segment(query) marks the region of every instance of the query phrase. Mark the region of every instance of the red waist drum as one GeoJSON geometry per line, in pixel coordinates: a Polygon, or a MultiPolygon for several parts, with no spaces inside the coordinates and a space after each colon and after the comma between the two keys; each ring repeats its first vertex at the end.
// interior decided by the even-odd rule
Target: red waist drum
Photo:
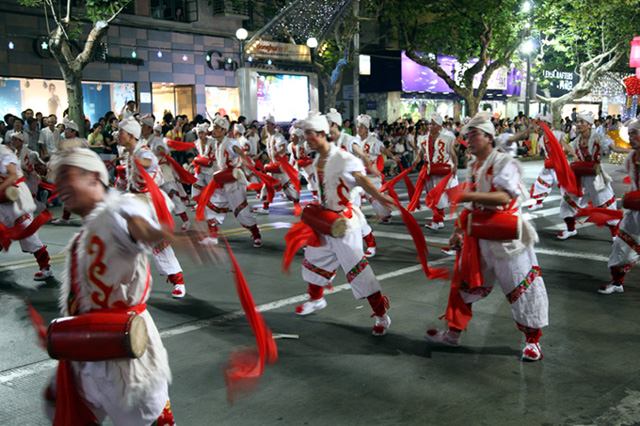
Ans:
{"type": "Polygon", "coordinates": [[[449,174],[451,171],[451,165],[447,163],[431,163],[430,166],[430,175],[435,176],[443,176],[449,174]]]}
{"type": "Polygon", "coordinates": [[[199,166],[204,167],[210,167],[211,165],[211,160],[208,158],[200,156],[197,156],[193,161],[193,163],[199,166]]]}
{"type": "Polygon", "coordinates": [[[269,163],[264,166],[264,168],[265,172],[274,174],[281,173],[282,173],[282,170],[280,164],[276,162],[277,163],[269,163]]]}
{"type": "Polygon", "coordinates": [[[553,163],[551,159],[552,158],[545,158],[544,163],[544,167],[548,169],[553,169],[554,167],[553,163]]]}
{"type": "Polygon", "coordinates": [[[504,241],[505,240],[514,240],[520,238],[522,225],[520,216],[512,214],[508,212],[496,210],[479,210],[471,212],[468,216],[467,231],[468,235],[472,236],[479,239],[494,240],[504,241]]]}
{"type": "Polygon", "coordinates": [[[299,167],[303,168],[306,167],[307,167],[313,164],[313,159],[309,157],[304,158],[300,159],[299,159],[297,163],[299,167]]]}
{"type": "Polygon", "coordinates": [[[640,210],[640,191],[631,191],[626,193],[625,193],[622,200],[623,208],[633,210],[640,210]]]}
{"type": "Polygon", "coordinates": [[[594,162],[590,162],[576,161],[569,164],[576,177],[589,176],[594,176],[600,174],[601,167],[600,163],[594,162]]]}
{"type": "Polygon", "coordinates": [[[2,191],[0,191],[0,203],[2,204],[6,203],[15,202],[19,197],[19,192],[18,188],[13,186],[9,186],[9,187],[2,191]]]}
{"type": "Polygon", "coordinates": [[[213,178],[215,182],[221,184],[236,181],[239,177],[238,173],[242,173],[241,169],[235,168],[227,168],[217,172],[213,174],[213,178]]]}
{"type": "Polygon", "coordinates": [[[335,212],[327,209],[318,204],[309,204],[303,209],[300,220],[319,233],[337,238],[341,237],[345,234],[347,226],[347,219],[335,212]]]}
{"type": "Polygon", "coordinates": [[[138,358],[142,356],[146,349],[148,338],[146,323],[143,318],[133,313],[97,312],[74,316],[59,318],[52,321],[47,330],[46,341],[48,353],[52,358],[60,360],[85,361],[100,361],[113,359],[138,358]]]}

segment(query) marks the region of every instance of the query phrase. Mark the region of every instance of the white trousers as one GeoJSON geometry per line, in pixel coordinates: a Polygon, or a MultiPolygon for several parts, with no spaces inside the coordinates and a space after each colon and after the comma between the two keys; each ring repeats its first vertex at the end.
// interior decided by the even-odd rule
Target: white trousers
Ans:
{"type": "Polygon", "coordinates": [[[211,198],[207,208],[205,216],[207,220],[215,219],[219,224],[223,223],[227,213],[231,211],[236,217],[239,223],[243,226],[248,228],[257,224],[257,220],[250,212],[248,206],[245,186],[235,183],[225,184],[223,188],[217,189],[211,198]],[[235,189],[229,190],[230,188],[234,188],[235,185],[235,189]]]}
{"type": "Polygon", "coordinates": [[[640,250],[640,246],[638,244],[640,240],[640,211],[634,210],[626,210],[623,218],[620,223],[619,233],[612,246],[612,252],[608,263],[608,267],[618,267],[631,268],[639,258],[639,253],[635,250],[640,250]]]}
{"type": "Polygon", "coordinates": [[[555,169],[550,169],[543,167],[539,174],[537,179],[532,186],[531,197],[537,201],[542,201],[548,196],[552,189],[553,185],[558,183],[557,177],[555,169]]]}

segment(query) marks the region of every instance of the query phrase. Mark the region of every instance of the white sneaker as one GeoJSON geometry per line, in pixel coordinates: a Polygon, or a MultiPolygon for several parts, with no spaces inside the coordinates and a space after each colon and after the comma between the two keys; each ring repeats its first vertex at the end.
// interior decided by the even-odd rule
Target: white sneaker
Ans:
{"type": "Polygon", "coordinates": [[[172,293],[172,297],[175,298],[183,298],[186,294],[186,286],[183,284],[176,284],[172,293]]]}
{"type": "Polygon", "coordinates": [[[185,223],[184,221],[180,229],[180,232],[185,232],[189,230],[190,228],[190,221],[186,221],[185,223]]]}
{"type": "Polygon", "coordinates": [[[428,329],[425,335],[426,339],[434,343],[445,345],[445,346],[456,347],[460,346],[460,333],[449,330],[445,331],[444,330],[428,329]]]}
{"type": "Polygon", "coordinates": [[[364,255],[368,258],[371,258],[375,256],[377,252],[377,247],[368,247],[367,250],[364,255]]]}
{"type": "Polygon", "coordinates": [[[457,251],[452,249],[448,249],[442,248],[441,250],[443,254],[450,255],[456,255],[457,253],[457,251]]]}
{"type": "Polygon", "coordinates": [[[199,244],[206,245],[218,245],[218,241],[219,242],[218,238],[208,237],[205,238],[199,241],[199,244]]]}
{"type": "Polygon", "coordinates": [[[264,209],[264,207],[260,206],[256,207],[255,206],[252,210],[253,213],[264,214],[268,215],[269,213],[269,209],[264,209]]]}
{"type": "Polygon", "coordinates": [[[527,343],[525,347],[522,352],[522,361],[538,361],[543,359],[543,355],[541,351],[539,343],[527,343]]]}
{"type": "Polygon", "coordinates": [[[605,294],[622,293],[625,291],[623,286],[622,284],[618,285],[617,285],[612,282],[610,282],[605,285],[599,287],[597,291],[601,294],[605,294]]]}
{"type": "Polygon", "coordinates": [[[390,316],[386,314],[383,316],[375,316],[376,320],[372,333],[375,336],[383,336],[387,334],[391,321],[390,316]]]}
{"type": "Polygon", "coordinates": [[[424,225],[426,229],[427,228],[433,230],[437,230],[444,227],[444,223],[442,222],[433,222],[433,221],[424,225]]]}
{"type": "Polygon", "coordinates": [[[327,304],[326,300],[322,297],[323,298],[313,300],[309,300],[300,305],[294,310],[297,315],[303,316],[311,314],[311,313],[326,308],[327,304]]]}
{"type": "Polygon", "coordinates": [[[536,203],[536,204],[529,206],[529,211],[534,211],[538,209],[543,208],[543,204],[541,203],[536,203]]]}
{"type": "Polygon", "coordinates": [[[43,281],[52,276],[53,274],[50,268],[45,268],[35,273],[33,279],[37,281],[43,281]]]}
{"type": "Polygon", "coordinates": [[[570,237],[577,235],[577,230],[570,231],[566,230],[562,232],[557,234],[557,238],[561,240],[565,240],[569,238],[570,237]]]}
{"type": "Polygon", "coordinates": [[[253,243],[253,247],[258,248],[262,247],[263,245],[261,239],[255,239],[253,243]]]}
{"type": "Polygon", "coordinates": [[[50,223],[54,225],[67,225],[71,222],[69,220],[61,218],[55,218],[57,219],[52,219],[50,223]]]}

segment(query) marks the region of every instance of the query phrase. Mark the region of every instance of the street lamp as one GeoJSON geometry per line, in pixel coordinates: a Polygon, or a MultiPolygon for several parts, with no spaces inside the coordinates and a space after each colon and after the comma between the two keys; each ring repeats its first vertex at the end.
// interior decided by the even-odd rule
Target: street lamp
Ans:
{"type": "Polygon", "coordinates": [[[529,118],[530,107],[531,89],[531,55],[533,52],[535,47],[533,41],[529,38],[522,46],[521,51],[526,55],[527,63],[526,75],[525,98],[525,112],[524,110],[525,117],[529,118]]]}
{"type": "Polygon", "coordinates": [[[243,28],[239,28],[236,32],[236,37],[239,41],[240,51],[239,60],[240,58],[240,67],[244,67],[244,41],[248,36],[248,32],[247,30],[243,28]]]}
{"type": "Polygon", "coordinates": [[[306,44],[310,49],[314,49],[317,48],[318,44],[317,38],[311,37],[307,39],[306,44]]]}

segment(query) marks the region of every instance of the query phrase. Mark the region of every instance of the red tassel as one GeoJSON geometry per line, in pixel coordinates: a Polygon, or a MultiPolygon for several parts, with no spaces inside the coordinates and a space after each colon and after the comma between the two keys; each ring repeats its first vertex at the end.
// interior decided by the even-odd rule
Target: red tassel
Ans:
{"type": "Polygon", "coordinates": [[[167,140],[167,145],[174,150],[179,151],[187,151],[191,149],[195,149],[196,148],[195,144],[180,141],[172,140],[167,140]]]}
{"type": "Polygon", "coordinates": [[[446,186],[453,175],[453,171],[446,176],[428,193],[425,201],[425,205],[429,208],[434,208],[439,202],[441,198],[446,186]]]}
{"type": "Polygon", "coordinates": [[[29,315],[31,319],[33,327],[34,327],[37,333],[38,339],[38,345],[46,351],[46,340],[47,326],[43,318],[35,309],[29,301],[25,299],[29,315]]]}
{"type": "Polygon", "coordinates": [[[57,392],[55,414],[53,426],[86,425],[97,424],[97,418],[88,407],[76,388],[73,372],[69,361],[59,361],[57,372],[57,392]]]}
{"type": "Polygon", "coordinates": [[[256,339],[257,347],[257,354],[254,348],[238,351],[231,355],[229,362],[222,368],[227,386],[227,396],[229,404],[233,404],[234,398],[238,390],[251,391],[258,383],[242,383],[242,379],[257,379],[262,373],[265,363],[274,364],[278,357],[276,344],[271,331],[265,322],[263,317],[257,310],[245,278],[225,237],[225,243],[227,247],[231,262],[231,268],[239,298],[248,321],[252,328],[256,339]]]}
{"type": "Polygon", "coordinates": [[[568,193],[580,196],[581,190],[578,186],[575,175],[569,165],[563,149],[553,133],[542,121],[538,121],[544,132],[546,138],[551,148],[549,154],[558,178],[559,186],[563,187],[568,193]]]}
{"type": "Polygon", "coordinates": [[[384,159],[382,155],[378,155],[376,162],[377,169],[381,172],[384,170],[384,159]]]}
{"type": "Polygon", "coordinates": [[[287,160],[285,156],[278,159],[278,160],[281,167],[285,172],[288,176],[295,188],[297,193],[300,194],[301,188],[300,180],[299,180],[297,171],[293,167],[287,160]]]}
{"type": "Polygon", "coordinates": [[[465,140],[457,139],[456,139],[459,143],[466,147],[467,147],[467,142],[465,140]]]}
{"type": "Polygon", "coordinates": [[[293,225],[285,236],[286,247],[283,256],[282,267],[282,271],[287,274],[290,274],[290,265],[295,255],[303,246],[307,245],[313,247],[319,247],[321,243],[319,235],[310,227],[306,224],[302,222],[298,222],[293,225]]]}
{"type": "Polygon", "coordinates": [[[246,190],[251,190],[260,191],[262,188],[264,184],[260,182],[256,183],[253,183],[249,184],[246,188],[246,190]]]}
{"type": "Polygon", "coordinates": [[[164,196],[153,179],[135,157],[134,159],[135,163],[143,179],[150,194],[159,222],[173,232],[174,226],[174,220],[167,206],[164,196]]]}
{"type": "MultiPolygon", "coordinates": [[[[403,176],[402,173],[401,174],[405,183],[408,193],[409,199],[413,198],[415,192],[415,188],[412,182],[406,173],[403,176]]],[[[401,163],[398,163],[400,168],[403,173],[404,169],[401,163]]],[[[413,166],[408,169],[408,170],[412,170],[413,166]]]]}
{"type": "MultiPolygon", "coordinates": [[[[225,184],[220,184],[215,181],[213,178],[211,181],[202,191],[197,197],[196,220],[201,221],[205,220],[204,212],[205,214],[205,209],[210,199],[213,195],[217,189],[222,188],[225,184]]],[[[196,199],[196,197],[193,198],[196,199]]]]}
{"type": "Polygon", "coordinates": [[[267,200],[270,204],[272,202],[275,195],[275,191],[274,186],[276,186],[280,183],[278,179],[273,178],[273,177],[259,171],[249,163],[245,163],[246,166],[260,178],[262,182],[265,186],[267,191],[267,200]]]}
{"type": "Polygon", "coordinates": [[[428,266],[427,257],[428,251],[424,235],[416,219],[396,200],[396,207],[400,210],[403,221],[408,229],[416,247],[418,258],[428,279],[434,279],[438,278],[447,279],[449,276],[449,272],[446,267],[433,269],[428,266]]]}
{"type": "Polygon", "coordinates": [[[623,217],[623,210],[614,210],[606,208],[600,207],[590,207],[592,208],[579,209],[574,217],[588,217],[585,222],[590,222],[595,224],[599,227],[606,225],[608,221],[617,220],[621,220],[623,217]]]}
{"type": "Polygon", "coordinates": [[[0,244],[6,252],[8,250],[13,241],[18,241],[33,235],[40,227],[51,219],[51,212],[44,210],[25,228],[21,228],[21,224],[10,228],[8,228],[0,222],[0,244]]]}
{"type": "Polygon", "coordinates": [[[180,181],[185,184],[193,184],[197,182],[197,178],[191,174],[176,162],[170,155],[165,153],[160,154],[168,161],[172,168],[178,175],[180,181]]]}
{"type": "Polygon", "coordinates": [[[631,184],[632,182],[631,178],[630,176],[626,176],[623,180],[623,183],[627,184],[631,184]]]}
{"type": "Polygon", "coordinates": [[[415,189],[415,192],[407,208],[408,211],[411,212],[415,211],[416,209],[420,207],[420,197],[424,189],[424,187],[428,178],[428,168],[426,164],[422,168],[419,175],[415,189]]]}
{"type": "MultiPolygon", "coordinates": [[[[391,180],[384,183],[379,190],[379,192],[384,192],[390,187],[395,186],[401,179],[405,179],[405,184],[408,179],[411,184],[411,189],[409,193],[410,198],[414,197],[412,191],[415,192],[415,188],[413,188],[413,185],[407,175],[414,167],[410,167],[402,172],[391,180]]],[[[409,189],[409,185],[407,188],[409,189]]]]}

